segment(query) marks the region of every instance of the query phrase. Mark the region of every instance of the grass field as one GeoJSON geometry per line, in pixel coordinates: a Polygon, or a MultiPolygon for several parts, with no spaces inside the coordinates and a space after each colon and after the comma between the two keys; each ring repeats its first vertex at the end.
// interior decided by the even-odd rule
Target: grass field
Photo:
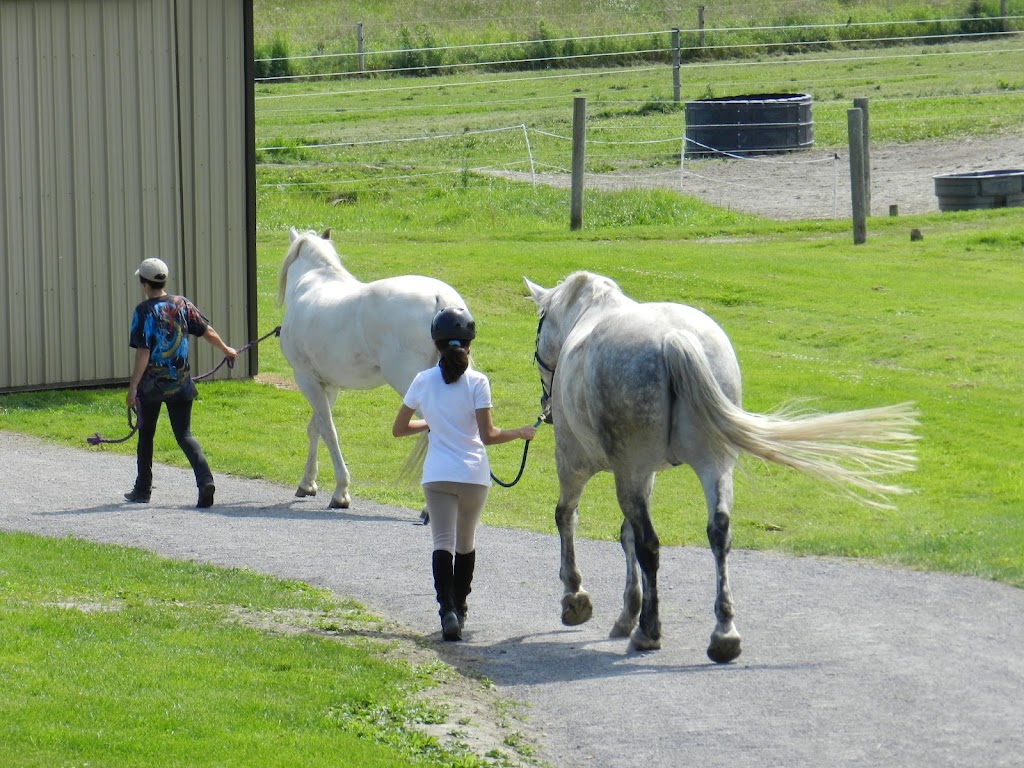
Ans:
{"type": "MultiPolygon", "coordinates": [[[[375,231],[379,222],[347,220],[373,211],[373,207],[348,205],[357,199],[407,210],[450,196],[452,186],[485,186],[504,210],[516,204],[478,170],[515,171],[565,171],[570,167],[572,102],[577,95],[587,98],[587,174],[677,168],[685,121],[681,105],[673,103],[670,66],[624,68],[552,74],[465,74],[431,78],[385,78],[343,83],[306,82],[258,86],[256,97],[260,189],[281,188],[311,200],[327,198],[338,207],[337,225],[375,231]]],[[[1024,48],[1004,40],[852,52],[830,56],[814,54],[764,57],[756,62],[689,65],[682,71],[680,100],[751,93],[808,93],[812,96],[815,147],[846,153],[847,115],[854,98],[870,99],[872,143],[889,144],[928,140],[956,141],[971,137],[1020,136],[1024,133],[1024,48]]],[[[527,222],[547,218],[556,197],[537,191],[524,212],[527,222]]],[[[620,206],[619,223],[635,225],[645,220],[635,206],[620,206]]],[[[275,213],[262,205],[258,225],[277,228],[275,213]]],[[[670,205],[665,199],[651,199],[646,208],[670,205]]],[[[678,221],[678,205],[675,212],[654,222],[678,221]]],[[[598,218],[596,225],[615,223],[613,219],[598,218]]]]}
{"type": "MultiPolygon", "coordinates": [[[[200,766],[257,765],[329,766],[341,764],[380,767],[502,765],[427,735],[422,727],[450,721],[454,690],[469,696],[484,683],[462,678],[416,647],[413,637],[325,591],[240,570],[227,570],[166,560],[140,551],[79,541],[0,533],[0,751],[3,766],[93,765],[200,766]]],[[[515,754],[505,746],[491,757],[515,754]]]]}
{"type": "Polygon", "coordinates": [[[352,72],[357,68],[357,24],[361,24],[366,69],[375,70],[398,67],[420,74],[484,62],[489,70],[572,68],[582,63],[608,67],[671,59],[669,29],[679,28],[682,60],[744,58],[772,51],[791,53],[810,48],[822,50],[864,46],[884,46],[910,36],[924,43],[935,42],[940,35],[988,34],[1021,29],[1022,0],[1006,0],[1006,19],[1001,22],[999,0],[940,0],[933,2],[902,0],[887,4],[871,0],[844,0],[840,3],[785,0],[751,3],[728,0],[711,6],[696,0],[669,4],[654,1],[581,3],[576,0],[482,0],[453,3],[436,0],[411,5],[385,0],[378,2],[311,3],[304,0],[259,0],[255,3],[257,58],[303,57],[266,63],[268,74],[352,72]],[[701,17],[697,8],[703,8],[703,40],[699,32],[701,17]]]}

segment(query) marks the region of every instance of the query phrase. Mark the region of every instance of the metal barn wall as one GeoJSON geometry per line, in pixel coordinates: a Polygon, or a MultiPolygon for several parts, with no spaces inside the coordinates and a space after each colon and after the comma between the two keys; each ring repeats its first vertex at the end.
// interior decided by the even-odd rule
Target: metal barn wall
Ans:
{"type": "MultiPolygon", "coordinates": [[[[251,186],[251,111],[247,57],[251,58],[251,0],[3,0],[0,4],[0,324],[0,391],[123,382],[130,375],[132,354],[127,345],[129,314],[141,296],[134,270],[143,257],[160,256],[172,269],[168,290],[192,297],[230,345],[242,346],[255,328],[253,213],[251,186]]],[[[194,343],[193,370],[207,370],[220,358],[210,346],[194,343]]]]}
{"type": "MultiPolygon", "coordinates": [[[[183,277],[187,295],[200,307],[227,343],[238,348],[256,337],[255,190],[253,154],[251,0],[177,0],[180,103],[180,144],[182,175],[183,239],[186,257],[183,277]]],[[[209,371],[222,356],[206,343],[200,343],[192,364],[196,372],[209,371]]],[[[241,362],[252,376],[257,373],[257,349],[250,351],[241,362]]],[[[240,375],[246,370],[240,365],[237,370],[240,375]]]]}

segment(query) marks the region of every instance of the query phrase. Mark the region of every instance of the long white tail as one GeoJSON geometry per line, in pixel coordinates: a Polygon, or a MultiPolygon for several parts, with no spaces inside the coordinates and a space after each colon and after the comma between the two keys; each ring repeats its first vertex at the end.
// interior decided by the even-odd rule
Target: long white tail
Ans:
{"type": "Polygon", "coordinates": [[[906,488],[878,480],[883,477],[915,470],[916,456],[911,444],[918,438],[912,433],[918,414],[912,403],[826,414],[800,413],[791,408],[784,408],[769,415],[749,413],[732,403],[719,387],[699,340],[690,332],[680,331],[671,334],[665,339],[664,350],[676,395],[700,421],[700,426],[718,447],[736,453],[740,451],[813,475],[840,488],[848,495],[873,506],[888,506],[887,497],[907,493],[906,488]]]}
{"type": "Polygon", "coordinates": [[[417,439],[415,444],[407,457],[403,463],[398,475],[398,481],[410,484],[418,484],[422,473],[429,441],[427,432],[423,432],[417,439]]]}

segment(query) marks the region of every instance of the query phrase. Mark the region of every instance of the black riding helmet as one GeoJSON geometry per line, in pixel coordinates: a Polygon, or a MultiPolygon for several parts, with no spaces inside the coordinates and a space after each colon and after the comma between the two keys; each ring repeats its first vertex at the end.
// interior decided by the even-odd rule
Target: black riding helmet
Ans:
{"type": "Polygon", "coordinates": [[[468,310],[460,307],[449,307],[442,310],[435,315],[431,324],[431,337],[434,342],[450,340],[469,341],[474,340],[476,333],[475,322],[468,310]]]}

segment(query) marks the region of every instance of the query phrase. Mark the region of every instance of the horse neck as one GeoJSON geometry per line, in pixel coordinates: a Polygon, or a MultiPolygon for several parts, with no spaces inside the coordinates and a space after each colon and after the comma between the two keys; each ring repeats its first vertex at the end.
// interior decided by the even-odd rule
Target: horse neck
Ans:
{"type": "Polygon", "coordinates": [[[357,278],[347,271],[336,254],[326,254],[308,245],[293,250],[288,256],[282,268],[282,290],[285,294],[293,290],[301,282],[311,285],[309,281],[302,280],[304,276],[317,277],[311,284],[319,284],[328,282],[354,288],[363,285],[357,278]]]}
{"type": "Polygon", "coordinates": [[[358,285],[363,284],[344,267],[340,260],[323,264],[324,272],[332,279],[345,284],[358,285]]]}
{"type": "Polygon", "coordinates": [[[620,293],[603,295],[600,301],[593,303],[578,302],[567,310],[564,320],[558,325],[562,331],[559,346],[560,348],[570,334],[579,332],[586,333],[595,325],[606,312],[620,307],[625,304],[636,304],[633,300],[620,293]]]}
{"type": "MultiPolygon", "coordinates": [[[[279,270],[277,299],[279,304],[289,303],[298,283],[305,274],[316,269],[327,267],[329,263],[327,259],[307,237],[303,236],[292,242],[279,270]]],[[[336,260],[338,267],[345,275],[349,274],[340,267],[340,260],[336,260]]]]}

